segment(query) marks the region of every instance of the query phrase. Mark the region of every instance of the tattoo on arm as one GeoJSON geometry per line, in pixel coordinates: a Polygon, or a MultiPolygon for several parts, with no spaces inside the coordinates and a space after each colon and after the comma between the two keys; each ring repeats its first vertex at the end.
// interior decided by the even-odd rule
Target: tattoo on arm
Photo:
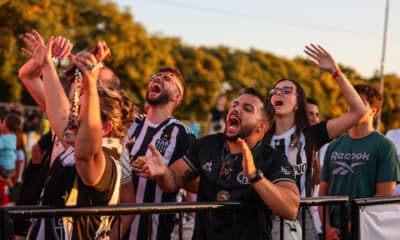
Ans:
{"type": "Polygon", "coordinates": [[[173,172],[169,167],[168,169],[168,175],[171,182],[175,187],[176,188],[178,188],[177,180],[177,176],[176,176],[175,172],[173,172]]]}
{"type": "Polygon", "coordinates": [[[181,180],[182,180],[182,183],[184,187],[188,182],[189,182],[193,180],[197,177],[197,174],[191,170],[187,169],[189,170],[186,170],[181,180]]]}

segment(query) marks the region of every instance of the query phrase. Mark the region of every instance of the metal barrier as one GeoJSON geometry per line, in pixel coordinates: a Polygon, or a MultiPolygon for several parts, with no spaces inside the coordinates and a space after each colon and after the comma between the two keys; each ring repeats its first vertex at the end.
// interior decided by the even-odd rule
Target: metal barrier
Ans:
{"type": "MultiPolygon", "coordinates": [[[[209,211],[211,215],[213,210],[224,208],[233,208],[237,207],[241,204],[237,202],[211,202],[205,203],[197,202],[199,203],[182,202],[180,203],[168,203],[152,204],[148,203],[140,204],[123,204],[111,206],[79,207],[75,207],[55,208],[39,206],[26,206],[4,207],[1,208],[0,216],[1,226],[0,224],[1,239],[6,239],[6,230],[8,221],[11,221],[14,216],[20,216],[26,218],[44,218],[60,216],[68,216],[72,217],[81,216],[106,216],[119,215],[142,214],[189,212],[209,211]]],[[[211,236],[212,232],[208,232],[206,236],[211,236]]],[[[206,238],[211,240],[211,237],[206,238]]],[[[153,224],[149,224],[150,227],[153,224]]]]}
{"type": "Polygon", "coordinates": [[[351,205],[351,231],[352,239],[356,240],[360,239],[360,212],[365,206],[376,205],[382,205],[387,204],[400,203],[400,197],[396,196],[393,197],[380,197],[368,198],[356,199],[352,200],[351,205]]]}
{"type": "MultiPolygon", "coordinates": [[[[217,209],[228,208],[234,209],[240,207],[240,203],[236,202],[213,202],[203,203],[199,202],[195,203],[185,202],[179,203],[168,203],[152,204],[148,203],[142,204],[123,204],[112,206],[80,207],[76,207],[54,208],[38,206],[27,206],[5,207],[0,208],[0,235],[1,239],[5,239],[5,230],[7,225],[7,221],[11,221],[12,217],[19,216],[26,218],[31,218],[65,216],[108,215],[106,216],[117,215],[144,214],[176,213],[208,211],[211,217],[213,211],[217,209]]],[[[360,210],[363,206],[372,205],[396,203],[400,203],[400,197],[390,197],[358,199],[353,200],[351,204],[351,236],[348,236],[347,226],[349,198],[346,196],[325,196],[327,197],[307,198],[301,199],[299,210],[302,222],[302,227],[304,230],[307,223],[305,215],[307,209],[312,206],[323,206],[323,217],[322,221],[323,239],[325,239],[326,211],[326,206],[339,205],[342,219],[340,228],[342,239],[351,239],[358,240],[360,235],[359,216],[360,210]]],[[[284,239],[283,232],[283,219],[281,219],[281,239],[284,239]]],[[[207,232],[208,239],[211,239],[212,231],[207,232]]],[[[302,233],[302,239],[306,239],[305,230],[302,233]]],[[[180,223],[180,234],[182,230],[180,223]]],[[[117,221],[119,225],[121,221],[117,221]]]]}
{"type": "MultiPolygon", "coordinates": [[[[301,219],[302,219],[301,224],[302,229],[305,229],[306,222],[305,213],[308,208],[312,206],[323,206],[323,210],[322,229],[322,233],[323,239],[326,239],[325,225],[326,225],[326,206],[339,205],[340,207],[340,211],[341,219],[346,219],[348,218],[347,210],[349,201],[349,196],[323,196],[325,197],[307,198],[302,198],[300,203],[301,219]]],[[[347,220],[342,220],[340,230],[344,240],[348,239],[347,232],[347,220]]],[[[302,239],[305,240],[306,238],[306,232],[302,230],[302,239]]],[[[282,236],[280,240],[283,240],[282,236]]]]}
{"type": "MultiPolygon", "coordinates": [[[[306,220],[306,211],[308,211],[311,206],[323,206],[322,230],[322,239],[326,239],[325,227],[326,223],[326,206],[339,205],[340,208],[341,219],[347,219],[347,211],[349,200],[348,196],[323,196],[325,197],[320,197],[302,198],[300,202],[299,214],[298,214],[301,218],[302,238],[304,240],[306,240],[306,224],[313,224],[313,222],[309,223],[306,220]]],[[[341,225],[340,229],[343,237],[342,239],[348,239],[347,234],[346,227],[347,221],[343,220],[345,221],[341,221],[341,225]]],[[[280,217],[280,240],[285,240],[284,233],[284,219],[280,217]]]]}

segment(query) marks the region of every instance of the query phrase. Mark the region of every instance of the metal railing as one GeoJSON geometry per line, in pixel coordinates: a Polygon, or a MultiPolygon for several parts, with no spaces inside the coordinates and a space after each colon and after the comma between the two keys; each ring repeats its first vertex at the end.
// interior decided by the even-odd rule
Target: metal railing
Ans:
{"type": "MultiPolygon", "coordinates": [[[[1,207],[0,218],[1,223],[0,227],[1,235],[0,233],[1,239],[6,239],[7,229],[10,225],[10,221],[17,216],[25,218],[43,218],[58,217],[62,216],[67,217],[90,216],[107,216],[139,214],[152,214],[193,212],[208,211],[211,216],[213,211],[217,209],[239,207],[240,203],[234,202],[210,202],[204,203],[198,202],[196,203],[184,202],[178,203],[168,203],[152,204],[148,203],[140,204],[123,204],[111,206],[78,207],[55,208],[40,206],[19,206],[1,207]]],[[[211,236],[212,232],[208,232],[206,236],[211,236]]],[[[119,220],[116,224],[120,224],[119,220]]],[[[121,229],[119,225],[117,229],[121,229]]],[[[211,240],[211,237],[206,238],[211,240]]],[[[150,227],[153,224],[149,224],[150,227]]],[[[149,231],[150,234],[153,231],[149,231]]]]}
{"type": "MultiPolygon", "coordinates": [[[[324,197],[320,197],[302,198],[300,202],[299,212],[298,215],[297,220],[300,220],[302,232],[301,230],[301,239],[307,239],[306,232],[306,225],[311,224],[314,229],[314,222],[308,222],[306,217],[307,211],[310,211],[310,217],[312,217],[311,214],[310,207],[315,206],[323,206],[322,230],[322,239],[326,239],[325,227],[326,223],[326,207],[328,206],[339,205],[340,209],[340,215],[341,219],[347,219],[347,211],[349,200],[348,196],[328,196],[324,197]]],[[[284,224],[284,219],[280,217],[280,232],[279,239],[284,240],[285,239],[284,224]]],[[[346,221],[341,221],[341,226],[340,228],[342,236],[345,236],[341,239],[348,239],[346,233],[346,221]]]]}
{"type": "MultiPolygon", "coordinates": [[[[182,202],[178,203],[168,203],[152,204],[148,203],[140,204],[123,204],[111,206],[81,207],[75,207],[55,208],[39,206],[28,206],[2,207],[0,213],[0,235],[1,239],[6,239],[5,231],[14,217],[33,218],[44,218],[64,216],[72,217],[85,216],[116,216],[136,214],[145,214],[149,215],[153,214],[174,213],[184,213],[206,211],[211,218],[214,210],[221,209],[235,209],[240,208],[240,203],[236,202],[210,202],[204,203],[198,202],[194,203],[188,202],[182,202]]],[[[345,196],[326,196],[328,197],[306,198],[301,199],[299,213],[302,224],[302,229],[305,229],[305,224],[313,224],[306,221],[306,212],[309,207],[314,206],[323,206],[323,214],[322,223],[323,239],[325,239],[326,211],[326,207],[336,205],[340,206],[340,218],[342,219],[340,228],[342,239],[359,239],[360,235],[359,217],[360,209],[368,205],[375,205],[396,203],[400,203],[400,197],[384,197],[376,198],[356,199],[351,202],[351,216],[348,216],[349,197],[345,196]],[[348,236],[348,226],[347,228],[348,219],[351,219],[351,236],[348,236]]],[[[281,219],[281,239],[284,239],[283,232],[283,219],[281,219]]],[[[212,233],[210,228],[208,228],[207,239],[211,239],[212,233]]],[[[179,224],[180,239],[182,239],[182,224],[179,224]]],[[[118,217],[116,222],[120,230],[120,217],[118,217]]],[[[302,231],[302,239],[306,239],[305,231],[302,231]]],[[[149,221],[152,221],[150,216],[149,221]]]]}
{"type": "Polygon", "coordinates": [[[351,205],[351,235],[352,239],[360,239],[360,211],[362,211],[364,207],[374,205],[380,205],[389,204],[400,203],[400,197],[396,196],[392,197],[380,197],[368,198],[356,199],[352,200],[351,205]]]}

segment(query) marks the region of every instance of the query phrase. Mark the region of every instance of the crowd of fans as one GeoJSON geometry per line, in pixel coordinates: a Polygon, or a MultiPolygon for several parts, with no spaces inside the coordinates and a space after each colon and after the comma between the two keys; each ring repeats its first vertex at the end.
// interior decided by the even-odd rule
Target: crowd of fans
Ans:
{"type": "MultiPolygon", "coordinates": [[[[100,206],[124,203],[149,203],[174,202],[183,199],[202,202],[232,201],[241,202],[241,208],[232,215],[232,211],[218,211],[212,215],[201,213],[186,215],[187,231],[185,238],[204,239],[211,228],[214,239],[280,239],[280,216],[286,220],[283,226],[286,239],[299,239],[304,231],[307,239],[320,239],[320,216],[315,209],[306,209],[306,224],[301,228],[302,217],[298,214],[300,198],[321,195],[347,195],[351,198],[392,195],[400,178],[398,155],[394,144],[373,128],[373,123],[382,103],[382,95],[367,84],[352,86],[329,52],[319,45],[306,45],[305,52],[318,69],[331,73],[348,105],[348,111],[337,118],[320,121],[317,102],[307,98],[303,89],[295,80],[287,78],[277,81],[266,97],[252,87],[242,89],[229,105],[226,95],[219,95],[214,107],[208,115],[203,135],[194,114],[187,123],[174,118],[174,112],[182,103],[187,90],[184,78],[177,68],[167,67],[161,68],[149,77],[145,106],[141,108],[132,103],[120,86],[120,79],[103,63],[111,54],[105,42],[99,41],[92,50],[72,54],[73,44],[63,36],[51,37],[45,41],[36,30],[26,34],[23,40],[27,47],[21,51],[28,56],[27,62],[20,68],[19,77],[41,110],[17,106],[4,110],[0,140],[0,199],[2,205],[81,206],[100,206]],[[62,77],[70,81],[62,85],[52,59],[71,58],[71,65],[62,77]]],[[[25,236],[29,239],[98,239],[104,237],[131,239],[173,239],[177,238],[175,214],[153,214],[150,220],[148,215],[125,215],[121,217],[121,226],[117,227],[112,217],[56,217],[14,221],[14,235],[25,236]]],[[[333,208],[328,211],[325,228],[328,239],[340,239],[337,210],[333,208]]],[[[390,136],[396,141],[398,137],[394,132],[390,136]]]]}

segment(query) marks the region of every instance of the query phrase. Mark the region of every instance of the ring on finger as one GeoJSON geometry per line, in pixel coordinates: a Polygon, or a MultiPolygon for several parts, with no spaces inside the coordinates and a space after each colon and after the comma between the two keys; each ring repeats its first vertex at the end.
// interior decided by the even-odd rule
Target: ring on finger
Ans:
{"type": "Polygon", "coordinates": [[[95,66],[94,65],[86,64],[85,67],[87,70],[92,71],[93,70],[95,66]]]}
{"type": "Polygon", "coordinates": [[[101,62],[97,63],[96,65],[86,64],[85,66],[87,70],[91,71],[96,68],[100,68],[104,67],[104,64],[101,62]]]}

